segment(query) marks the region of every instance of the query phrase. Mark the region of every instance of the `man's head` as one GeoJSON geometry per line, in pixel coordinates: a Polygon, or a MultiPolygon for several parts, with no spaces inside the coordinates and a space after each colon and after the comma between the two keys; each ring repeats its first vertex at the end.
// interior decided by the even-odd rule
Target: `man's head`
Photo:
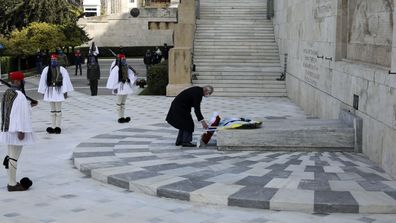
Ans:
{"type": "Polygon", "coordinates": [[[58,65],[57,58],[58,60],[58,55],[54,53],[52,55],[51,53],[50,59],[51,59],[50,63],[51,61],[51,66],[54,67],[56,67],[58,65]]]}
{"type": "Polygon", "coordinates": [[[23,86],[24,80],[24,75],[23,73],[19,71],[14,71],[16,72],[11,72],[9,75],[10,78],[13,85],[18,86],[18,87],[23,86]]]}
{"type": "Polygon", "coordinates": [[[117,59],[119,60],[121,64],[126,64],[126,58],[125,54],[120,53],[120,54],[117,55],[117,59]]]}
{"type": "Polygon", "coordinates": [[[212,86],[208,85],[207,85],[203,87],[204,95],[204,97],[208,97],[209,96],[213,93],[214,89],[212,86]]]}

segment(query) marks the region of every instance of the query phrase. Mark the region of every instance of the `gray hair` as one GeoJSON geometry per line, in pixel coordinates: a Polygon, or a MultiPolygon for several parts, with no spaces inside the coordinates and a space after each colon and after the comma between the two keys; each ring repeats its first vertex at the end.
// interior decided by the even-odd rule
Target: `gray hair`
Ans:
{"type": "Polygon", "coordinates": [[[214,89],[211,85],[207,85],[203,87],[205,91],[206,90],[210,96],[213,92],[214,90],[214,89]]]}

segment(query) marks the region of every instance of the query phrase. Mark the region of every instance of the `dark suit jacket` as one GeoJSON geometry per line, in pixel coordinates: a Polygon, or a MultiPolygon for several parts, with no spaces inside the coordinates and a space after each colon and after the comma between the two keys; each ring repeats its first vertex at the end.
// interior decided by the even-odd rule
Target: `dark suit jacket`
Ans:
{"type": "Polygon", "coordinates": [[[178,129],[193,132],[194,130],[194,123],[191,114],[191,108],[194,108],[194,111],[199,122],[204,119],[201,112],[200,107],[201,102],[204,95],[202,87],[195,86],[187,89],[183,91],[176,96],[172,103],[167,116],[166,120],[169,124],[178,129]]]}

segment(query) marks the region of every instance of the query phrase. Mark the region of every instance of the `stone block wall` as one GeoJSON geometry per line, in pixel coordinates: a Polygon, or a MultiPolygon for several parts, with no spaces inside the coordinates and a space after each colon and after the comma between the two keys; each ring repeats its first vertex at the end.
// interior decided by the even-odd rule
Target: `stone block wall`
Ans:
{"type": "Polygon", "coordinates": [[[396,177],[396,74],[389,74],[389,71],[396,71],[396,32],[393,27],[394,21],[393,15],[395,9],[393,0],[277,0],[275,4],[275,16],[273,20],[275,28],[275,33],[282,59],[284,54],[288,53],[287,80],[288,96],[303,108],[307,113],[324,118],[337,118],[342,109],[348,110],[363,119],[363,151],[369,158],[382,166],[387,172],[396,177]]]}
{"type": "Polygon", "coordinates": [[[177,8],[161,9],[150,9],[140,8],[140,13],[138,17],[134,18],[128,13],[113,14],[106,16],[93,17],[83,18],[78,21],[78,24],[83,27],[88,34],[99,47],[113,47],[126,46],[130,47],[139,46],[162,46],[165,42],[169,45],[173,45],[173,37],[172,39],[174,25],[176,22],[177,8]]]}

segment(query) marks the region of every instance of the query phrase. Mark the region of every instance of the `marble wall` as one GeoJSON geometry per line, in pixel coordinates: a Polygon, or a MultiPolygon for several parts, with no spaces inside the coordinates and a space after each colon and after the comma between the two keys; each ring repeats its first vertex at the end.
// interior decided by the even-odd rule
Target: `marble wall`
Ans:
{"type": "Polygon", "coordinates": [[[173,45],[173,28],[176,21],[177,8],[159,9],[147,9],[141,8],[139,16],[135,18],[128,13],[121,13],[104,16],[81,18],[78,23],[88,34],[95,42],[99,46],[117,47],[122,46],[134,47],[135,46],[162,46],[165,42],[169,45],[173,45]]]}
{"type": "Polygon", "coordinates": [[[346,109],[363,119],[363,151],[372,160],[380,164],[387,172],[396,177],[396,74],[389,74],[389,71],[396,71],[396,33],[393,27],[394,20],[393,15],[395,10],[393,0],[276,0],[275,5],[275,12],[274,23],[276,39],[279,45],[281,59],[286,52],[288,54],[287,81],[288,96],[308,113],[324,118],[337,118],[341,109],[346,109]],[[358,109],[353,108],[354,99],[358,98],[358,109]]]}

